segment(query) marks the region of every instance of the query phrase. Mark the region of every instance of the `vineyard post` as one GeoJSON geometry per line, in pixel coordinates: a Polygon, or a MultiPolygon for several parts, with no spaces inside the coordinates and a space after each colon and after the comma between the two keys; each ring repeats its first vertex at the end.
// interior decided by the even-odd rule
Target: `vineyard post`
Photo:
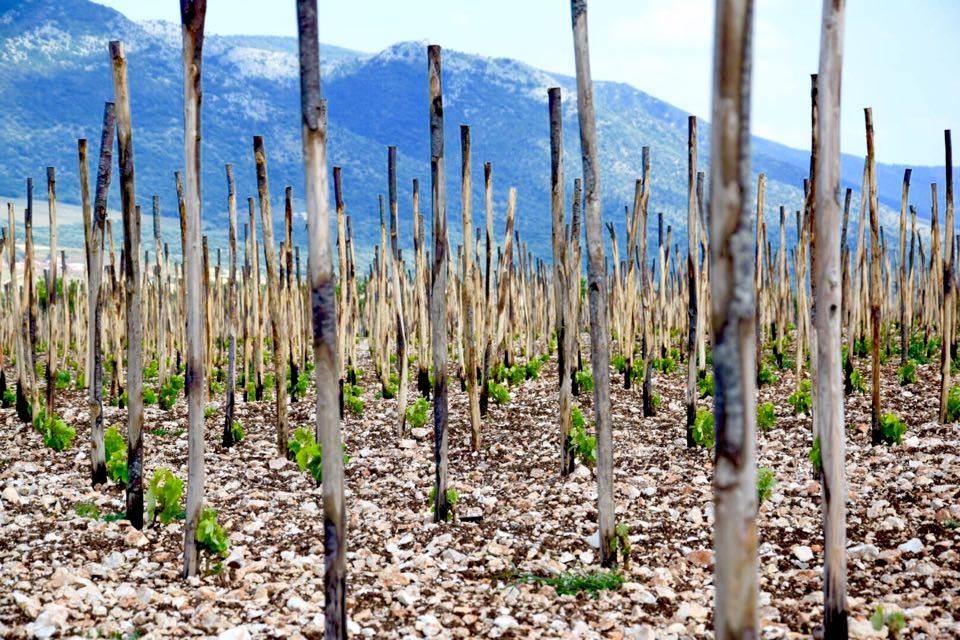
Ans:
{"type": "Polygon", "coordinates": [[[590,68],[586,0],[571,0],[571,7],[577,86],[577,98],[585,199],[585,215],[588,257],[588,280],[590,315],[591,363],[594,381],[594,409],[597,438],[598,515],[600,560],[603,567],[616,566],[616,550],[613,546],[615,518],[613,495],[613,447],[610,409],[609,334],[607,311],[607,282],[603,247],[599,167],[599,152],[596,133],[596,121],[590,68]]]}
{"type": "Polygon", "coordinates": [[[205,476],[204,458],[205,340],[204,292],[207,275],[204,271],[201,250],[202,209],[201,190],[201,147],[202,53],[206,7],[206,0],[181,0],[182,47],[184,101],[184,157],[186,172],[184,247],[183,260],[186,291],[186,351],[186,387],[188,391],[188,480],[184,534],[184,578],[196,575],[199,563],[196,535],[203,504],[205,476]]]}
{"type": "Polygon", "coordinates": [[[756,426],[755,317],[753,212],[749,195],[751,189],[749,121],[752,56],[753,0],[718,0],[715,22],[713,99],[711,140],[710,221],[711,306],[714,347],[715,402],[714,543],[716,549],[714,628],[716,639],[739,639],[759,637],[757,610],[758,584],[756,512],[757,508],[755,454],[756,426]]]}
{"type": "Polygon", "coordinates": [[[469,398],[469,405],[471,432],[471,446],[474,451],[479,451],[481,443],[481,428],[477,371],[478,367],[476,340],[474,290],[473,281],[474,237],[472,215],[472,192],[470,131],[468,125],[461,125],[461,136],[462,168],[461,178],[462,184],[461,195],[463,234],[463,256],[464,260],[462,284],[463,333],[465,346],[465,360],[466,380],[469,398]]]}
{"type": "Polygon", "coordinates": [[[133,144],[125,49],[122,41],[111,41],[110,50],[113,66],[113,79],[116,107],[118,158],[123,224],[127,354],[127,424],[128,478],[126,490],[126,518],[139,530],[143,525],[143,489],[142,485],[143,455],[142,431],[143,423],[143,391],[140,256],[140,221],[136,206],[133,144]]]}
{"type": "Polygon", "coordinates": [[[228,286],[228,302],[226,306],[228,329],[228,363],[225,412],[222,440],[224,446],[229,447],[235,442],[232,428],[235,406],[236,366],[236,343],[238,306],[237,301],[237,229],[236,198],[233,168],[231,164],[227,164],[225,168],[228,187],[229,245],[230,276],[228,286]]]}
{"type": "Polygon", "coordinates": [[[434,521],[440,523],[446,521],[449,508],[447,497],[448,436],[447,432],[448,410],[447,383],[447,306],[446,302],[448,249],[445,198],[445,165],[444,161],[441,50],[439,45],[430,45],[427,50],[428,64],[431,170],[433,261],[430,298],[430,316],[432,332],[432,355],[434,374],[433,390],[435,482],[434,521]]]}
{"type": "MultiPolygon", "coordinates": [[[[316,428],[322,448],[325,571],[324,576],[325,600],[325,637],[329,640],[346,638],[347,627],[346,596],[345,531],[342,442],[338,409],[338,397],[336,290],[330,246],[326,144],[326,123],[325,104],[320,97],[320,68],[316,0],[298,0],[297,5],[300,61],[300,79],[303,147],[309,250],[308,269],[313,325],[313,343],[316,395],[316,428]]],[[[342,273],[343,287],[347,283],[342,273]]]]}
{"type": "MultiPolygon", "coordinates": [[[[871,256],[870,279],[870,298],[872,350],[871,441],[874,445],[880,444],[880,363],[879,359],[881,314],[880,261],[881,248],[879,237],[879,228],[876,171],[874,151],[874,131],[871,107],[864,110],[866,133],[869,211],[870,221],[870,250],[871,256]]],[[[944,372],[943,381],[947,380],[948,372],[944,372]]]]}

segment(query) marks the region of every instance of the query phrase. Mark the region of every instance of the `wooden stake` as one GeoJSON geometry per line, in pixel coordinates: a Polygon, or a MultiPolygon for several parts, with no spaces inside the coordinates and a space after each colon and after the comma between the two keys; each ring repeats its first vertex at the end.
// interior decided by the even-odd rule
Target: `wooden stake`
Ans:
{"type": "Polygon", "coordinates": [[[755,441],[756,401],[753,224],[749,194],[751,189],[749,134],[753,7],[751,0],[718,0],[715,23],[713,100],[711,141],[710,228],[711,300],[714,347],[715,403],[715,459],[714,482],[715,509],[714,542],[716,553],[714,627],[716,638],[757,638],[760,632],[756,609],[758,590],[757,559],[755,441]]]}
{"type": "Polygon", "coordinates": [[[186,372],[186,385],[188,392],[188,481],[184,535],[184,564],[183,575],[187,577],[196,575],[199,565],[196,532],[203,505],[205,477],[204,455],[205,344],[205,283],[207,276],[203,269],[202,250],[201,150],[202,56],[206,8],[206,0],[181,0],[182,48],[184,100],[184,153],[186,185],[185,201],[185,248],[183,259],[186,290],[187,351],[186,372]]]}
{"type": "Polygon", "coordinates": [[[301,103],[309,252],[308,266],[312,308],[316,392],[317,396],[316,427],[322,448],[325,570],[324,575],[325,597],[325,637],[329,640],[346,639],[347,627],[345,566],[346,536],[343,506],[343,459],[337,393],[336,329],[335,286],[330,248],[326,146],[326,122],[325,107],[320,98],[319,54],[316,0],[297,0],[300,55],[301,103]]]}
{"type": "Polygon", "coordinates": [[[613,495],[613,447],[610,409],[609,348],[609,332],[607,312],[607,290],[603,244],[598,151],[592,81],[590,71],[586,0],[571,0],[571,4],[578,100],[577,99],[584,181],[586,230],[588,254],[588,282],[590,313],[591,363],[594,381],[594,409],[597,438],[598,517],[601,564],[606,567],[617,565],[616,551],[613,546],[615,518],[613,495]]]}

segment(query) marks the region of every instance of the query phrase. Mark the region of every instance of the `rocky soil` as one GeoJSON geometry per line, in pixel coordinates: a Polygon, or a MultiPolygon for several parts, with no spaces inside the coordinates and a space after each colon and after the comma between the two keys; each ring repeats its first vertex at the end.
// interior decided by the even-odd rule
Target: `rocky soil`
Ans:
{"type": "MultiPolygon", "coordinates": [[[[555,363],[553,359],[538,378],[513,388],[509,405],[491,407],[481,453],[470,452],[466,397],[451,380],[450,478],[460,495],[459,516],[481,516],[480,522],[433,523],[428,498],[433,479],[432,430],[425,428],[395,437],[395,401],[375,398],[375,384],[364,379],[366,413],[344,420],[348,533],[348,605],[350,635],[366,637],[641,638],[710,638],[712,610],[712,454],[685,446],[682,372],[656,378],[663,403],[655,418],[642,419],[638,389],[623,390],[619,374],[613,374],[617,520],[630,526],[633,553],[621,589],[569,596],[520,578],[596,569],[596,482],[584,466],[566,480],[558,479],[555,363]]],[[[60,454],[44,448],[38,433],[19,423],[12,408],[0,412],[0,637],[319,637],[323,622],[321,491],[294,463],[276,457],[272,403],[239,403],[237,412],[248,437],[229,451],[220,447],[221,411],[208,420],[206,498],[230,533],[231,549],[222,571],[187,580],[181,578],[182,522],[135,531],[127,522],[79,516],[75,505],[93,501],[103,516],[123,511],[123,492],[118,486],[90,488],[85,401],[80,391],[58,395],[59,412],[79,430],[74,448],[60,454]]],[[[918,383],[900,388],[892,364],[884,367],[884,407],[901,415],[910,427],[903,445],[870,447],[868,394],[847,398],[848,562],[851,636],[882,637],[866,620],[877,606],[906,615],[905,638],[960,638],[960,425],[937,426],[937,365],[920,366],[918,383]]],[[[810,417],[793,417],[787,399],[796,382],[785,372],[775,387],[762,388],[759,399],[777,404],[776,428],[759,436],[759,464],[776,470],[776,486],[759,513],[760,614],[764,638],[809,638],[822,617],[820,492],[807,457],[812,442],[810,417]]],[[[162,465],[186,478],[186,408],[182,397],[171,413],[148,406],[145,430],[166,430],[145,435],[146,476],[162,465]]],[[[310,398],[292,406],[291,426],[311,423],[310,398]]],[[[109,407],[106,425],[124,425],[124,412],[109,407]]],[[[578,398],[589,423],[590,397],[578,398]]]]}

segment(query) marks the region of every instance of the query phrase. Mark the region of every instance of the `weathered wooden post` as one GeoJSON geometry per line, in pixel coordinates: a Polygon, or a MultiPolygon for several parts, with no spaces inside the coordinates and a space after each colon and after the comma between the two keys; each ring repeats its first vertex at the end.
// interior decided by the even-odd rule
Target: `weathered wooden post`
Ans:
{"type": "Polygon", "coordinates": [[[80,169],[83,210],[86,232],[88,291],[88,403],[91,434],[91,479],[94,486],[107,481],[103,423],[103,357],[101,345],[102,333],[102,292],[104,228],[107,214],[107,200],[112,172],[112,149],[115,127],[115,103],[106,102],[104,112],[94,205],[90,224],[85,224],[90,215],[90,207],[85,144],[81,145],[80,156],[80,169]]]}
{"type": "Polygon", "coordinates": [[[447,394],[447,303],[446,298],[448,250],[445,197],[445,178],[441,56],[440,45],[430,45],[427,50],[428,65],[430,135],[433,256],[432,278],[429,303],[432,335],[432,356],[434,372],[433,390],[435,483],[434,521],[446,522],[449,506],[447,500],[448,399],[447,394]]]}
{"type": "Polygon", "coordinates": [[[222,437],[223,446],[230,447],[234,442],[233,431],[232,427],[235,409],[236,363],[236,343],[238,307],[237,300],[237,237],[236,198],[233,168],[231,164],[227,164],[225,168],[228,187],[229,245],[230,273],[228,287],[228,302],[226,310],[228,329],[228,363],[224,427],[222,437]]]}
{"type": "Polygon", "coordinates": [[[566,267],[568,263],[567,252],[567,235],[565,218],[562,128],[562,100],[560,87],[548,88],[548,101],[550,132],[552,238],[552,252],[554,267],[554,294],[556,302],[555,330],[557,335],[558,355],[559,398],[560,475],[565,476],[572,472],[575,462],[570,442],[572,411],[571,370],[569,366],[572,348],[572,333],[576,331],[568,317],[570,306],[568,299],[571,294],[567,285],[566,267]]]}
{"type": "MultiPolygon", "coordinates": [[[[870,279],[870,298],[872,349],[872,384],[871,443],[876,445],[881,443],[881,435],[879,422],[881,409],[880,400],[880,368],[879,353],[881,312],[880,265],[881,249],[879,235],[878,206],[876,180],[876,170],[874,150],[874,132],[871,108],[865,108],[865,117],[867,152],[867,162],[870,228],[870,252],[871,256],[870,279]]],[[[949,371],[943,375],[948,376],[949,371]]],[[[944,401],[941,408],[945,407],[944,401]]]]}
{"type": "Polygon", "coordinates": [[[696,416],[696,385],[697,369],[695,352],[699,341],[698,312],[698,301],[699,283],[698,236],[699,222],[697,218],[697,200],[695,188],[697,173],[697,120],[695,116],[688,116],[688,155],[687,188],[688,193],[687,216],[688,223],[687,227],[688,249],[687,261],[688,323],[688,336],[687,347],[688,369],[686,392],[686,439],[687,447],[694,447],[693,428],[696,416]]]}
{"type": "Polygon", "coordinates": [[[56,204],[56,186],[55,167],[49,166],[47,171],[48,214],[49,218],[49,280],[47,286],[47,350],[45,410],[47,416],[53,416],[55,412],[55,382],[57,374],[57,306],[59,302],[57,292],[57,227],[56,204]]]}
{"type": "Polygon", "coordinates": [[[185,250],[183,255],[186,292],[187,349],[186,384],[188,391],[188,480],[184,534],[184,577],[194,576],[198,570],[198,552],[196,542],[196,532],[203,504],[205,476],[204,458],[205,334],[204,292],[206,275],[203,271],[201,250],[202,216],[201,183],[202,168],[201,149],[202,59],[206,6],[206,0],[181,0],[182,48],[184,100],[184,153],[186,185],[185,202],[186,211],[185,250]]]}
{"type": "Polygon", "coordinates": [[[945,152],[946,189],[945,198],[945,224],[944,243],[950,245],[944,247],[944,257],[942,282],[943,286],[941,374],[941,389],[939,419],[941,424],[946,423],[948,398],[951,378],[951,352],[953,341],[953,328],[955,312],[954,259],[955,247],[954,224],[953,180],[951,130],[944,130],[945,152]]]}
{"type": "Polygon", "coordinates": [[[133,526],[139,529],[143,527],[143,490],[142,483],[143,461],[142,433],[143,421],[142,336],[140,258],[140,221],[136,206],[134,164],[131,117],[124,45],[121,41],[111,41],[110,47],[116,108],[118,154],[124,234],[124,254],[127,354],[127,377],[126,384],[128,404],[127,411],[128,477],[126,491],[126,516],[133,526]]]}
{"type": "MultiPolygon", "coordinates": [[[[818,406],[814,413],[815,433],[821,439],[822,475],[824,542],[824,638],[847,638],[845,503],[846,499],[843,373],[841,368],[842,280],[840,240],[836,230],[841,226],[840,191],[840,140],[841,84],[845,0],[823,0],[820,57],[818,79],[819,104],[817,146],[813,201],[815,210],[812,270],[815,298],[815,323],[818,372],[816,377],[818,406]]],[[[907,173],[904,190],[905,197],[909,177],[907,173]]]]}
{"type": "Polygon", "coordinates": [[[588,260],[588,283],[590,312],[591,364],[594,381],[594,408],[597,438],[598,522],[599,526],[600,558],[602,566],[614,566],[617,562],[616,551],[612,544],[614,538],[615,518],[613,495],[613,450],[611,417],[610,413],[609,334],[607,311],[607,282],[605,270],[600,191],[599,163],[592,81],[590,71],[586,0],[571,0],[571,8],[578,98],[577,102],[582,156],[588,260]]]}
{"type": "Polygon", "coordinates": [[[347,627],[345,565],[346,536],[343,506],[343,468],[341,436],[338,409],[338,388],[335,283],[330,249],[326,144],[326,127],[325,106],[321,103],[316,0],[297,0],[300,62],[302,126],[309,250],[308,264],[313,324],[313,341],[317,403],[316,412],[316,427],[322,447],[325,574],[325,635],[328,640],[346,639],[347,627]]]}
{"type": "Polygon", "coordinates": [[[461,193],[464,259],[462,297],[462,304],[464,324],[465,359],[466,381],[468,390],[471,432],[471,446],[474,451],[479,451],[481,443],[481,428],[478,379],[477,373],[478,367],[473,276],[475,247],[472,214],[472,191],[470,131],[468,126],[461,125],[461,150],[462,154],[461,193]]]}
{"type": "MultiPolygon", "coordinates": [[[[391,262],[391,278],[393,301],[395,312],[394,322],[395,328],[397,365],[399,370],[399,377],[397,393],[397,426],[398,436],[402,436],[406,420],[407,394],[409,369],[407,339],[407,332],[404,319],[405,315],[405,305],[401,281],[403,268],[398,245],[398,207],[397,184],[396,147],[391,145],[388,149],[388,192],[390,212],[391,262]]],[[[383,256],[385,263],[387,256],[383,256]]],[[[386,358],[389,366],[389,357],[386,358]]]]}
{"type": "Polygon", "coordinates": [[[758,594],[756,513],[755,428],[756,413],[754,249],[749,136],[750,97],[752,54],[752,0],[718,0],[715,23],[710,189],[710,245],[712,326],[714,342],[715,408],[715,459],[714,482],[715,509],[714,542],[716,554],[714,628],[716,638],[755,638],[760,635],[756,607],[758,594]]]}

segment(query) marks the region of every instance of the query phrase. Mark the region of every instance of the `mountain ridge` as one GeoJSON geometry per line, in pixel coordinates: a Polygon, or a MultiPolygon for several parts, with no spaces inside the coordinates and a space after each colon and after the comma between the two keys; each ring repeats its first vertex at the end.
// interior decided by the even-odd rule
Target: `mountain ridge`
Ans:
{"type": "MultiPolygon", "coordinates": [[[[175,254],[179,243],[173,173],[182,163],[182,112],[179,25],[155,21],[138,23],[109,8],[84,0],[0,0],[0,104],[8,115],[0,130],[9,150],[0,160],[0,193],[22,196],[24,177],[35,176],[35,198],[46,194],[41,179],[48,164],[58,168],[58,196],[65,202],[78,202],[76,138],[90,139],[90,170],[94,172],[103,102],[113,97],[106,42],[122,38],[128,54],[138,198],[148,216],[150,196],[160,195],[165,237],[175,254]]],[[[475,221],[483,210],[483,162],[492,161],[498,237],[501,233],[508,186],[518,188],[517,229],[531,252],[549,261],[549,133],[545,89],[560,85],[564,95],[564,152],[567,201],[580,166],[574,79],[506,58],[485,57],[443,49],[443,70],[447,172],[447,211],[452,245],[459,240],[459,124],[472,126],[475,221]]],[[[429,211],[429,160],[425,44],[402,41],[373,54],[321,44],[323,92],[328,101],[330,164],[343,167],[345,199],[359,248],[366,257],[379,238],[378,194],[386,193],[386,146],[397,145],[402,246],[411,247],[411,182],[420,178],[422,211],[429,211]]],[[[282,216],[284,186],[293,186],[295,211],[302,210],[303,172],[300,156],[299,85],[295,37],[207,35],[204,66],[204,224],[213,244],[223,244],[226,203],[225,162],[235,165],[241,221],[248,219],[242,198],[256,194],[252,154],[252,135],[265,136],[274,213],[282,216]]],[[[657,212],[661,210],[681,241],[686,217],[686,112],[623,82],[595,82],[604,220],[612,221],[623,238],[623,206],[632,203],[634,181],[640,173],[642,146],[652,148],[651,230],[655,230],[657,212]]],[[[800,207],[810,152],[753,136],[752,168],[767,173],[767,221],[775,226],[779,204],[792,211],[800,207]]],[[[896,224],[903,165],[878,164],[878,184],[884,225],[896,224]]],[[[929,216],[930,196],[923,184],[944,179],[942,167],[913,167],[912,199],[922,220],[929,216]]],[[[843,156],[843,185],[859,192],[863,158],[843,156]]],[[[709,155],[709,123],[701,121],[698,133],[700,169],[706,171],[709,155]]],[[[115,178],[109,204],[119,206],[115,178]]],[[[302,219],[298,218],[296,237],[303,242],[302,219]]],[[[855,196],[851,227],[855,225],[859,198],[855,196]]]]}

